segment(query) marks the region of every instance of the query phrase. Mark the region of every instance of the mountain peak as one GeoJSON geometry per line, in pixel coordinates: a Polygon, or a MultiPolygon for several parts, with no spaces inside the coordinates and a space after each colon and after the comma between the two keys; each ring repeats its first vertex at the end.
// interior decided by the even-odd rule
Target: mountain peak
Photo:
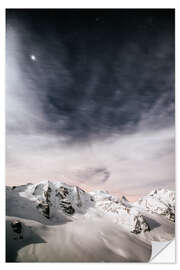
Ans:
{"type": "Polygon", "coordinates": [[[169,220],[174,221],[175,221],[175,192],[167,189],[155,189],[148,194],[143,197],[137,201],[134,205],[136,205],[152,213],[156,213],[158,214],[167,216],[169,220]]]}

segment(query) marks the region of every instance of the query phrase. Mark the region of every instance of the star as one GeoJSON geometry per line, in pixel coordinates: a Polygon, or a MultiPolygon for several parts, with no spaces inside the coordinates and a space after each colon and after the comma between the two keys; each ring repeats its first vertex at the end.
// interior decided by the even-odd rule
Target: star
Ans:
{"type": "Polygon", "coordinates": [[[103,24],[104,22],[103,17],[96,17],[95,20],[96,23],[103,24]]]}
{"type": "Polygon", "coordinates": [[[94,20],[96,20],[96,22],[100,21],[100,18],[98,17],[94,20]]]}

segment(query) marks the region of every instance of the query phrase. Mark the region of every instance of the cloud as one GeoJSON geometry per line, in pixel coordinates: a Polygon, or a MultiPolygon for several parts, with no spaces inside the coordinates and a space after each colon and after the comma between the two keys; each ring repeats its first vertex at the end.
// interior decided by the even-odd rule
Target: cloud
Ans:
{"type": "MultiPolygon", "coordinates": [[[[90,48],[84,36],[84,47],[73,54],[69,46],[63,42],[63,38],[51,29],[50,34],[46,31],[42,33],[41,39],[39,33],[34,31],[27,25],[17,23],[12,26],[9,21],[7,32],[7,103],[8,124],[11,120],[11,129],[23,132],[48,133],[66,138],[67,143],[86,142],[95,138],[111,136],[115,133],[127,133],[135,131],[138,123],[144,118],[150,120],[149,114],[151,114],[151,127],[156,126],[156,116],[160,113],[165,124],[173,125],[174,105],[174,50],[173,35],[163,36],[160,43],[159,37],[152,39],[149,45],[146,40],[141,40],[138,36],[137,41],[126,39],[124,43],[120,43],[118,47],[113,44],[109,44],[108,53],[106,53],[106,47],[101,47],[101,53],[96,47],[93,56],[90,48]],[[29,56],[32,52],[37,58],[36,63],[32,62],[29,56]],[[159,103],[164,97],[164,102],[159,103]],[[156,107],[156,113],[152,114],[156,107]],[[98,51],[98,57],[95,56],[98,51]]],[[[81,40],[74,41],[78,48],[81,44],[81,40]]]]}
{"type": "Polygon", "coordinates": [[[173,188],[175,176],[174,164],[174,129],[170,128],[155,131],[139,130],[138,132],[127,135],[115,135],[104,140],[95,140],[89,144],[82,145],[76,144],[68,146],[60,141],[58,137],[49,135],[31,136],[19,135],[17,139],[13,136],[9,140],[9,151],[7,169],[7,175],[8,183],[12,183],[36,182],[47,179],[54,181],[60,181],[78,185],[87,190],[102,189],[108,190],[113,193],[119,192],[121,194],[143,194],[156,187],[166,187],[173,188]]]}
{"type": "MultiPolygon", "coordinates": [[[[102,188],[110,191],[134,195],[145,192],[156,186],[173,186],[174,182],[174,78],[174,51],[172,34],[162,36],[160,41],[161,32],[147,44],[147,39],[137,38],[136,42],[122,35],[123,42],[118,42],[117,45],[111,42],[94,46],[94,51],[88,43],[92,34],[85,36],[82,43],[82,37],[73,41],[73,49],[65,40],[63,33],[58,35],[53,29],[46,31],[42,30],[41,35],[24,24],[8,21],[7,36],[6,78],[7,140],[7,184],[20,184],[26,182],[36,182],[44,179],[68,181],[88,189],[102,188]],[[36,56],[37,62],[32,62],[28,56],[32,54],[36,56]]],[[[105,31],[103,38],[107,39],[105,31]]]]}
{"type": "Polygon", "coordinates": [[[79,177],[80,180],[79,181],[84,183],[88,183],[90,185],[105,183],[109,178],[110,176],[110,172],[105,168],[99,167],[101,168],[88,168],[80,169],[76,171],[75,172],[76,176],[79,177]]]}

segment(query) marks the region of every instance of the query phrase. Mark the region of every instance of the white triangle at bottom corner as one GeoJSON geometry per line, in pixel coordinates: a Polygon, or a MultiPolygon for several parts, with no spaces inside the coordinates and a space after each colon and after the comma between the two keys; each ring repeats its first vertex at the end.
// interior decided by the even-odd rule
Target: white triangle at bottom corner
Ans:
{"type": "Polygon", "coordinates": [[[170,240],[172,241],[160,242],[152,241],[152,253],[150,261],[150,263],[175,263],[175,240],[170,240]]]}

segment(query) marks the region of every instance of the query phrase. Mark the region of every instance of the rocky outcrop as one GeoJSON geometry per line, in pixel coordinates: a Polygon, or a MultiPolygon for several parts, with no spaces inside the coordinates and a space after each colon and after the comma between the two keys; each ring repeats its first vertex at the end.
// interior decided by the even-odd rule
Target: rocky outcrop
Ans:
{"type": "Polygon", "coordinates": [[[150,231],[150,227],[145,218],[142,214],[138,213],[138,211],[130,211],[130,231],[133,233],[137,234],[143,232],[150,231]]]}
{"type": "Polygon", "coordinates": [[[158,189],[160,190],[155,189],[150,193],[145,196],[141,199],[138,200],[134,205],[139,207],[139,206],[147,211],[161,215],[166,216],[170,221],[175,222],[175,192],[163,189],[158,189]]]}
{"type": "Polygon", "coordinates": [[[164,213],[161,214],[164,215],[170,220],[170,221],[175,222],[175,209],[173,209],[170,207],[168,207],[164,213]]]}
{"type": "Polygon", "coordinates": [[[49,203],[48,203],[45,201],[41,201],[39,204],[38,202],[37,209],[41,210],[40,211],[43,215],[45,217],[49,219],[50,217],[50,208],[49,203]]]}
{"type": "Polygon", "coordinates": [[[64,212],[65,213],[71,215],[75,213],[75,210],[72,206],[70,202],[66,201],[63,201],[63,199],[60,203],[60,205],[62,208],[64,212]]]}
{"type": "Polygon", "coordinates": [[[22,224],[19,220],[15,220],[11,222],[11,225],[12,229],[15,234],[15,235],[14,239],[18,240],[19,239],[23,239],[22,230],[22,224]]]}
{"type": "Polygon", "coordinates": [[[69,196],[71,192],[72,191],[68,190],[68,188],[62,186],[57,189],[56,190],[56,194],[55,196],[59,198],[59,204],[64,213],[70,215],[74,214],[75,210],[72,205],[70,201],[69,199],[68,201],[68,194],[69,196]]]}
{"type": "Polygon", "coordinates": [[[57,189],[56,190],[56,196],[60,198],[61,199],[65,199],[66,197],[69,193],[68,189],[65,187],[62,186],[57,189]]]}
{"type": "MultiPolygon", "coordinates": [[[[43,198],[44,196],[44,200],[39,201],[39,203],[37,205],[37,209],[41,210],[40,211],[43,215],[45,217],[48,219],[50,218],[50,209],[51,203],[50,199],[51,193],[51,187],[47,186],[47,189],[45,190],[43,196],[44,194],[43,198]]],[[[37,190],[38,190],[38,189],[37,185],[33,193],[33,195],[35,195],[37,190]]]]}

